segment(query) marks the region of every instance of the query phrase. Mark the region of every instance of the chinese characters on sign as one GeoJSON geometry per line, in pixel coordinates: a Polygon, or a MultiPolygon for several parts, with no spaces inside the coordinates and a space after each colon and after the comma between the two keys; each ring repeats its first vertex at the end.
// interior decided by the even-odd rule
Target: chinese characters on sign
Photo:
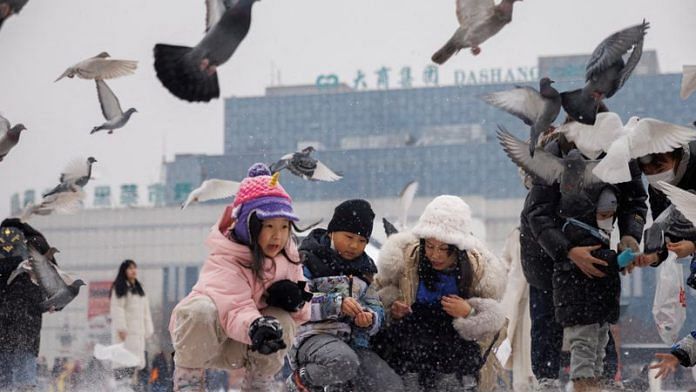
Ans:
{"type": "MultiPolygon", "coordinates": [[[[535,67],[497,68],[493,68],[474,70],[454,70],[452,82],[457,86],[504,83],[517,83],[534,82],[539,79],[539,69],[535,67]]],[[[393,72],[391,68],[383,66],[374,71],[374,78],[368,78],[369,73],[358,69],[353,77],[346,79],[345,83],[356,90],[360,90],[372,88],[386,90],[394,86],[401,88],[413,88],[416,81],[415,73],[411,67],[405,66],[393,72]],[[392,84],[392,77],[398,78],[392,84]]],[[[424,67],[420,82],[422,86],[432,87],[441,86],[441,78],[440,69],[436,66],[431,64],[424,67]]],[[[339,86],[343,83],[336,73],[318,75],[315,81],[316,88],[334,88],[339,86]]]]}

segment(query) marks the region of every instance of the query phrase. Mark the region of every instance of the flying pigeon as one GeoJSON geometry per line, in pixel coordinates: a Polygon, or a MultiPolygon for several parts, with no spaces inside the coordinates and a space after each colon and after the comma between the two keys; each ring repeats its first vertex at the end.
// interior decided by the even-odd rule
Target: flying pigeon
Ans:
{"type": "Polygon", "coordinates": [[[19,141],[21,132],[27,128],[22,124],[17,124],[11,128],[10,123],[7,119],[0,115],[0,162],[3,161],[4,157],[9,153],[11,149],[17,145],[19,141]]]}
{"type": "Polygon", "coordinates": [[[60,184],[55,187],[54,189],[43,195],[44,198],[64,192],[78,192],[88,183],[91,178],[92,172],[92,167],[93,163],[97,162],[95,158],[89,157],[86,161],[74,160],[67,165],[60,177],[60,184]]]}
{"type": "MultiPolygon", "coordinates": [[[[652,225],[644,231],[644,243],[645,253],[653,253],[659,251],[665,243],[665,237],[674,236],[674,238],[692,238],[696,237],[696,229],[693,224],[683,216],[673,203],[667,208],[654,220],[652,225]]],[[[692,196],[696,197],[693,193],[692,196]]]]}
{"type": "Polygon", "coordinates": [[[301,151],[285,155],[278,161],[270,166],[271,173],[275,173],[285,169],[298,176],[306,180],[331,182],[339,180],[343,177],[334,172],[321,162],[311,157],[310,154],[315,151],[314,147],[310,146],[305,148],[301,151]]]}
{"type": "MultiPolygon", "coordinates": [[[[622,132],[612,133],[615,138],[610,144],[603,146],[607,154],[594,169],[594,174],[605,182],[615,184],[630,181],[631,177],[628,163],[632,159],[639,158],[651,154],[669,152],[696,139],[696,129],[673,124],[650,118],[640,118],[633,116],[625,125],[622,132]]],[[[586,137],[594,137],[590,132],[585,132],[586,137]]]]}
{"type": "Polygon", "coordinates": [[[600,185],[603,182],[592,173],[592,170],[600,161],[584,159],[579,150],[573,149],[563,158],[557,157],[541,149],[532,157],[528,148],[528,144],[516,138],[503,127],[498,125],[499,130],[497,135],[500,143],[509,158],[520,168],[548,185],[558,183],[561,194],[561,214],[566,217],[577,216],[576,211],[582,214],[593,204],[587,195],[586,191],[596,185],[600,185]]]}
{"type": "Polygon", "coordinates": [[[481,51],[480,46],[483,42],[499,32],[503,27],[512,21],[513,6],[516,0],[502,0],[497,6],[493,0],[456,0],[456,15],[460,25],[447,43],[431,57],[432,61],[438,64],[442,64],[461,49],[470,48],[473,55],[478,55],[481,51]]]}
{"type": "Polygon", "coordinates": [[[105,81],[99,79],[95,80],[100,105],[103,116],[107,121],[101,125],[93,128],[90,134],[93,134],[102,130],[108,130],[107,134],[112,134],[114,130],[123,127],[129,120],[132,114],[138,111],[134,108],[130,108],[125,112],[123,113],[119,100],[106,83],[105,81]]]}
{"type": "MultiPolygon", "coordinates": [[[[225,10],[221,17],[209,30],[201,41],[194,47],[178,46],[163,44],[156,44],[154,48],[154,66],[158,77],[162,84],[174,95],[181,99],[192,102],[206,102],[219,97],[219,87],[216,69],[230,58],[248,33],[251,22],[251,11],[253,4],[258,0],[239,0],[236,4],[225,10]]],[[[211,8],[210,0],[207,2],[209,13],[211,8]]]]}
{"type": "MultiPolygon", "coordinates": [[[[27,258],[20,263],[10,275],[7,281],[7,285],[9,285],[19,276],[24,273],[26,273],[29,275],[30,279],[35,285],[39,285],[38,279],[36,275],[31,267],[28,255],[27,258]]],[[[48,252],[45,255],[46,258],[50,260],[55,260],[54,255],[60,252],[54,248],[49,248],[48,252]]]]}
{"type": "Polygon", "coordinates": [[[686,100],[696,89],[696,65],[684,65],[683,68],[681,87],[680,95],[681,99],[686,100]]]}
{"type": "Polygon", "coordinates": [[[117,78],[123,76],[129,75],[134,73],[137,67],[137,61],[129,60],[111,59],[109,53],[102,52],[97,55],[82,61],[66,69],[55,81],[56,82],[66,77],[73,78],[76,76],[83,79],[100,79],[100,80],[117,78]]]}
{"type": "Polygon", "coordinates": [[[696,194],[687,191],[665,182],[661,180],[658,184],[659,190],[663,192],[674,206],[687,220],[696,225],[696,194]]]}
{"type": "Polygon", "coordinates": [[[30,255],[29,262],[31,269],[35,274],[40,286],[47,295],[48,298],[40,304],[43,311],[54,310],[61,310],[76,297],[79,292],[79,288],[85,284],[81,279],[77,279],[69,284],[65,282],[56,269],[54,264],[50,259],[52,256],[51,250],[45,255],[40,254],[36,249],[29,248],[30,255]]]}
{"type": "Polygon", "coordinates": [[[629,27],[613,34],[602,41],[594,50],[586,66],[586,83],[583,88],[562,93],[561,96],[564,110],[572,117],[578,121],[588,124],[594,123],[598,105],[604,98],[611,98],[625,83],[639,62],[642,55],[644,37],[650,24],[644,21],[640,24],[629,27]],[[624,63],[623,56],[632,50],[628,60],[624,63]]]}
{"type": "Polygon", "coordinates": [[[64,214],[71,214],[76,212],[82,208],[86,195],[82,189],[76,187],[75,191],[59,192],[43,197],[42,201],[37,205],[31,204],[27,205],[20,214],[18,218],[23,222],[27,222],[32,215],[46,216],[53,213],[64,214]]]}
{"type": "Polygon", "coordinates": [[[538,142],[539,136],[549,129],[559,114],[561,106],[561,101],[560,96],[557,90],[550,85],[555,82],[544,76],[540,81],[540,90],[538,91],[531,87],[524,87],[518,86],[511,90],[504,91],[487,94],[482,97],[485,102],[491,105],[504,110],[520,118],[523,122],[531,127],[529,148],[531,156],[534,156],[534,151],[538,142]]]}
{"type": "Polygon", "coordinates": [[[0,28],[6,19],[15,14],[19,14],[22,9],[26,4],[29,0],[0,0],[0,28]]]}
{"type": "Polygon", "coordinates": [[[184,209],[193,203],[201,202],[210,200],[226,198],[234,196],[239,189],[240,183],[235,181],[229,181],[217,179],[211,179],[205,181],[196,189],[189,194],[185,202],[181,205],[181,209],[184,209]]]}

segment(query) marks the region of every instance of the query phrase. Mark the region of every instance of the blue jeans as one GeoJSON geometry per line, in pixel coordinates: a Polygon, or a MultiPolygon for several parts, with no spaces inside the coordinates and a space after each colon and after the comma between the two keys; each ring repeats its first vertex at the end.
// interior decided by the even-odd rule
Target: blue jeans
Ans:
{"type": "Polygon", "coordinates": [[[531,352],[532,370],[537,380],[546,379],[558,379],[559,377],[561,354],[563,339],[563,328],[555,319],[553,299],[553,294],[552,290],[542,290],[530,285],[530,293],[529,293],[531,324],[531,352]]]}
{"type": "Polygon", "coordinates": [[[6,353],[0,352],[0,390],[13,389],[19,389],[35,387],[37,383],[37,358],[32,354],[27,352],[15,353],[6,353]]]}

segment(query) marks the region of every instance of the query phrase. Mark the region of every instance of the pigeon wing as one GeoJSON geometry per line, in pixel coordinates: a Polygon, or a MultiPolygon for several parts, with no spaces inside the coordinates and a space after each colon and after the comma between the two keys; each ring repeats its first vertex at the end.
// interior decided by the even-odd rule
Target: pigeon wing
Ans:
{"type": "Polygon", "coordinates": [[[35,271],[40,286],[45,290],[49,297],[53,296],[66,286],[62,279],[58,274],[51,261],[34,249],[30,247],[30,264],[33,271],[35,271]]]}
{"type": "Polygon", "coordinates": [[[103,80],[95,80],[100,105],[103,115],[107,121],[118,117],[123,114],[118,98],[103,80]]]}
{"type": "Polygon", "coordinates": [[[237,2],[236,4],[225,11],[222,15],[217,23],[211,27],[204,37],[196,46],[194,50],[199,53],[206,53],[208,58],[216,59],[217,65],[223,64],[231,57],[248,33],[251,23],[250,13],[245,8],[246,2],[237,2]]]}
{"type": "Polygon", "coordinates": [[[545,151],[540,149],[536,151],[534,157],[531,156],[529,149],[529,144],[522,141],[511,134],[502,126],[498,125],[499,129],[498,134],[498,138],[501,145],[508,156],[514,163],[528,173],[536,177],[541,179],[550,185],[560,180],[562,174],[564,170],[564,165],[562,160],[545,151]]]}
{"type": "Polygon", "coordinates": [[[620,89],[623,86],[639,63],[643,52],[643,39],[641,39],[634,47],[629,58],[626,63],[622,70],[620,71],[618,84],[617,85],[616,90],[620,89]]]}
{"type": "Polygon", "coordinates": [[[491,105],[504,110],[518,117],[527,125],[532,126],[543,111],[545,104],[544,100],[540,93],[533,88],[528,86],[522,87],[513,88],[515,89],[486,94],[481,98],[487,103],[491,105]]]}
{"type": "Polygon", "coordinates": [[[650,118],[643,118],[638,121],[636,126],[629,134],[631,150],[631,158],[637,158],[651,154],[668,152],[680,147],[696,139],[696,129],[673,124],[650,118]]]}
{"type": "Polygon", "coordinates": [[[138,61],[128,60],[114,59],[97,57],[86,60],[85,64],[86,65],[77,69],[77,74],[80,78],[87,79],[111,79],[133,74],[137,68],[138,61]]]}
{"type": "Polygon", "coordinates": [[[582,153],[592,159],[596,159],[601,153],[607,151],[612,142],[625,134],[624,127],[621,119],[618,114],[611,112],[598,113],[594,126],[575,121],[564,124],[559,127],[558,131],[564,134],[569,141],[573,142],[582,153]]]}
{"type": "Polygon", "coordinates": [[[683,70],[680,95],[683,100],[687,99],[696,89],[696,65],[684,65],[683,70]]]}
{"type": "Polygon", "coordinates": [[[6,118],[1,115],[0,116],[0,139],[4,137],[5,135],[9,130],[11,128],[10,123],[6,118]]]}
{"type": "Polygon", "coordinates": [[[235,195],[239,189],[240,183],[235,181],[231,181],[216,179],[211,179],[203,182],[200,187],[193,191],[191,193],[182,207],[182,208],[186,208],[193,200],[195,197],[200,202],[231,197],[235,195]]]}
{"type": "Polygon", "coordinates": [[[417,181],[411,181],[404,187],[400,194],[399,201],[399,223],[403,229],[405,228],[407,223],[408,212],[411,206],[417,192],[419,184],[417,181]]]}
{"type": "Polygon", "coordinates": [[[473,25],[477,24],[486,19],[494,12],[495,5],[494,0],[456,0],[456,13],[459,24],[463,28],[468,29],[473,25]]]}
{"type": "Polygon", "coordinates": [[[590,80],[596,74],[601,73],[618,61],[633,47],[643,40],[644,35],[649,27],[649,23],[645,22],[619,31],[609,36],[600,43],[593,52],[586,67],[586,80],[590,80]]]}
{"type": "Polygon", "coordinates": [[[672,185],[662,181],[658,182],[658,188],[664,193],[679,212],[683,214],[686,219],[695,224],[696,224],[696,195],[672,185]]]}
{"type": "Polygon", "coordinates": [[[79,158],[71,160],[66,166],[61,174],[60,181],[62,183],[69,183],[74,182],[83,177],[87,176],[89,173],[89,167],[86,159],[79,158]]]}
{"type": "Polygon", "coordinates": [[[329,182],[333,182],[341,179],[342,177],[333,171],[321,162],[317,160],[316,163],[316,167],[311,177],[312,180],[316,180],[329,182]]]}

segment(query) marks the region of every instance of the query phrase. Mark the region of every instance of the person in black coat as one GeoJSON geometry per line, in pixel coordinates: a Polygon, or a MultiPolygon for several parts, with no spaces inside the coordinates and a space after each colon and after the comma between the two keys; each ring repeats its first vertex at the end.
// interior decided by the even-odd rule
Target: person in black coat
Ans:
{"type": "MultiPolygon", "coordinates": [[[[671,205],[669,199],[656,187],[657,181],[663,181],[684,190],[696,190],[696,141],[669,152],[658,154],[652,154],[638,159],[640,170],[645,174],[648,181],[648,189],[651,211],[653,219],[657,218],[661,213],[671,205]]],[[[694,254],[696,250],[696,238],[678,238],[671,235],[669,243],[664,245],[659,252],[638,256],[634,265],[642,267],[649,265],[656,267],[667,258],[668,250],[676,253],[679,258],[687,257],[694,254]]]]}
{"type": "Polygon", "coordinates": [[[43,235],[31,226],[16,219],[5,219],[0,226],[0,282],[0,390],[15,389],[21,390],[34,388],[38,379],[36,374],[42,319],[42,312],[40,304],[45,298],[39,286],[31,282],[29,274],[20,274],[9,286],[6,281],[20,263],[28,257],[28,245],[43,254],[48,251],[49,245],[43,235]]]}

